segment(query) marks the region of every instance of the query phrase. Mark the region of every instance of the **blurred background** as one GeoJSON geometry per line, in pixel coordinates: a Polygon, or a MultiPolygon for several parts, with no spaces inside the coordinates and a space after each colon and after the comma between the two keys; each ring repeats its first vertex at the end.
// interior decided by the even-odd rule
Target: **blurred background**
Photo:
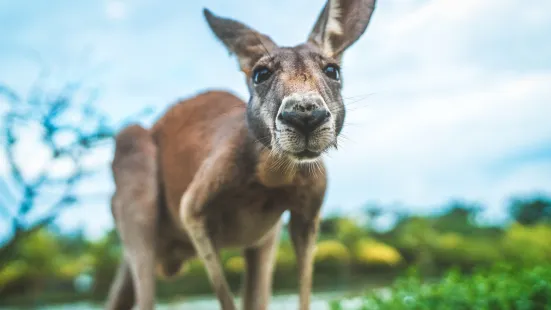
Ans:
{"type": "MultiPolygon", "coordinates": [[[[429,279],[437,279],[453,269],[462,274],[497,265],[540,267],[551,261],[551,52],[551,2],[536,0],[380,0],[365,35],[344,54],[342,69],[345,101],[348,111],[340,149],[327,154],[329,184],[316,260],[314,301],[318,310],[340,306],[327,300],[388,287],[412,270],[429,279]]],[[[202,16],[203,6],[217,14],[237,19],[268,35],[281,46],[304,42],[326,0],[184,1],[120,0],[76,1],[0,1],[0,307],[51,305],[88,308],[100,307],[118,264],[120,247],[111,216],[109,200],[114,188],[110,170],[113,151],[112,135],[131,121],[150,126],[173,102],[209,89],[225,89],[247,101],[248,92],[237,62],[213,36],[202,16]]],[[[196,307],[216,308],[202,266],[195,260],[183,267],[181,279],[159,283],[158,298],[168,306],[197,302],[196,307]]],[[[283,235],[275,275],[276,309],[293,299],[296,285],[294,258],[287,236],[283,235]]],[[[225,267],[233,289],[238,290],[244,263],[236,250],[223,252],[225,267]]]]}

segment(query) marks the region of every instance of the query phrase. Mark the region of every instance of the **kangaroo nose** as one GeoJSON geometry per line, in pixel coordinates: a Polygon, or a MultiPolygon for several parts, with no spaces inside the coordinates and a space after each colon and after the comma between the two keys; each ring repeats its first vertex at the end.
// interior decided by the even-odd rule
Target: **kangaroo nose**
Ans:
{"type": "Polygon", "coordinates": [[[328,120],[330,116],[330,112],[325,109],[318,109],[311,111],[282,111],[278,117],[281,122],[285,124],[294,128],[300,132],[305,135],[309,134],[319,127],[328,120]]]}

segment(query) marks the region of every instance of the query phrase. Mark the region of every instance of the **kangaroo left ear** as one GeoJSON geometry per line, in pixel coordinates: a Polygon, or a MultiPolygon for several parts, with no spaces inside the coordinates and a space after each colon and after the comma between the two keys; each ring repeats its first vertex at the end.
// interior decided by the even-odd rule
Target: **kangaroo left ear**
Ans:
{"type": "Polygon", "coordinates": [[[318,18],[307,40],[317,45],[324,51],[326,55],[335,58],[340,58],[345,50],[359,39],[360,36],[365,32],[375,8],[376,0],[328,0],[318,18]]]}
{"type": "Polygon", "coordinates": [[[240,22],[227,18],[219,17],[215,15],[209,10],[205,8],[203,12],[209,26],[216,36],[226,47],[229,51],[237,56],[240,66],[242,71],[248,74],[254,65],[261,57],[275,48],[276,44],[272,41],[270,37],[260,33],[246,25],[240,22]]]}

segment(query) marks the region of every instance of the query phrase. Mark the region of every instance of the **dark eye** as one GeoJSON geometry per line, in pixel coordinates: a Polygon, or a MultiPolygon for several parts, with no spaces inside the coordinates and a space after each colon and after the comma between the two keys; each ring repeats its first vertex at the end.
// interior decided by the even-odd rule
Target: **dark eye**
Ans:
{"type": "Polygon", "coordinates": [[[253,72],[253,81],[255,84],[259,84],[269,79],[272,74],[272,73],[268,68],[264,67],[258,67],[260,68],[256,68],[253,72]]]}
{"type": "Polygon", "coordinates": [[[340,80],[340,74],[339,69],[336,65],[332,64],[330,64],[326,66],[325,67],[323,70],[326,75],[327,76],[332,79],[337,80],[337,81],[340,80]]]}

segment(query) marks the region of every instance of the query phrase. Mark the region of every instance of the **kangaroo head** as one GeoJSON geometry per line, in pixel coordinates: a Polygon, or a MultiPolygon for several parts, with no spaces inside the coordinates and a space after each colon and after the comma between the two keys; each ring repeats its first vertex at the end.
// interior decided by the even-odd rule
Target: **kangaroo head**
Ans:
{"type": "Polygon", "coordinates": [[[245,74],[250,96],[247,108],[247,120],[249,129],[254,138],[278,155],[285,156],[299,162],[316,160],[332,146],[336,146],[337,138],[343,127],[345,116],[345,106],[341,95],[342,81],[340,66],[343,52],[355,42],[365,31],[374,10],[376,0],[328,0],[320,14],[306,42],[293,47],[280,47],[267,36],[256,31],[244,24],[231,19],[219,17],[204,8],[204,14],[209,25],[214,33],[230,52],[236,55],[241,69],[245,74]]]}

